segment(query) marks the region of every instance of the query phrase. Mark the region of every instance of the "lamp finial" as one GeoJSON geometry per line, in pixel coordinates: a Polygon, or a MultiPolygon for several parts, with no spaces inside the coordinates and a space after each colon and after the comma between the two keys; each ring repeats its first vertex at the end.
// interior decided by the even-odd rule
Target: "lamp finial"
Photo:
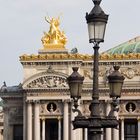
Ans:
{"type": "Polygon", "coordinates": [[[102,0],[93,0],[93,3],[96,5],[100,5],[101,1],[102,0]]]}

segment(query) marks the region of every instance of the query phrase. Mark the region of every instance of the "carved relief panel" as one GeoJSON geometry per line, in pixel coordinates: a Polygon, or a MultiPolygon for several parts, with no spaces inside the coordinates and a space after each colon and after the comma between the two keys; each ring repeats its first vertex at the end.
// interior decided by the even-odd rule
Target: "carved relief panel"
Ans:
{"type": "Polygon", "coordinates": [[[68,86],[66,80],[66,78],[57,76],[42,76],[44,77],[40,77],[34,80],[27,85],[28,88],[57,88],[55,87],[60,88],[64,88],[68,86]]]}
{"type": "Polygon", "coordinates": [[[62,103],[60,102],[61,103],[53,101],[48,101],[50,102],[44,102],[43,104],[43,101],[40,105],[40,115],[62,115],[62,103]]]}
{"type": "Polygon", "coordinates": [[[139,101],[135,101],[132,100],[128,101],[122,101],[120,102],[119,111],[119,115],[122,116],[129,116],[127,117],[132,116],[139,116],[140,114],[140,105],[139,101]]]}

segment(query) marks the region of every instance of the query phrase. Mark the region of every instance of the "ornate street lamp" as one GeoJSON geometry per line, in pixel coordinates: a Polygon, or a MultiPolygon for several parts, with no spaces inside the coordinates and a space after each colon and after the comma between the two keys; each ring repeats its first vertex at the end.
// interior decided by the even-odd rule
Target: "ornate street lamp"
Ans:
{"type": "Polygon", "coordinates": [[[71,98],[81,98],[82,86],[84,78],[84,77],[80,75],[77,71],[78,71],[78,67],[73,67],[72,70],[73,68],[73,72],[68,78],[68,83],[70,88],[71,98]]]}
{"type": "MultiPolygon", "coordinates": [[[[70,90],[71,96],[74,100],[74,107],[76,108],[73,110],[78,112],[78,113],[73,122],[74,129],[81,128],[88,128],[89,139],[92,140],[101,140],[101,136],[102,132],[101,128],[116,128],[118,124],[118,121],[112,112],[116,111],[116,106],[117,106],[116,102],[114,103],[113,108],[110,112],[108,116],[106,116],[103,118],[101,118],[100,113],[99,90],[98,83],[99,63],[99,51],[98,53],[99,47],[99,43],[104,41],[104,37],[105,33],[106,25],[108,18],[108,17],[101,8],[100,5],[101,0],[93,0],[94,4],[94,7],[89,14],[87,12],[86,17],[86,18],[88,26],[89,38],[89,42],[94,44],[94,50],[93,71],[93,84],[92,99],[90,107],[91,111],[89,118],[85,118],[82,114],[78,108],[78,100],[81,96],[81,93],[79,93],[83,90],[81,89],[84,78],[77,72],[78,68],[77,70],[73,69],[73,71],[72,75],[68,77],[68,82],[70,90]]],[[[116,70],[109,76],[108,77],[109,82],[111,91],[110,97],[120,97],[121,90],[124,78],[119,72],[118,69],[114,69],[116,70]]],[[[113,99],[113,101],[117,101],[115,100],[113,99]]]]}
{"type": "Polygon", "coordinates": [[[108,18],[108,14],[107,16],[101,8],[100,5],[101,0],[93,0],[93,1],[95,5],[94,7],[89,14],[87,12],[86,14],[86,18],[88,26],[89,38],[89,42],[92,43],[97,43],[104,42],[104,38],[106,26],[108,18]]]}
{"type": "Polygon", "coordinates": [[[108,77],[109,86],[110,90],[110,97],[113,97],[111,98],[116,97],[117,98],[121,96],[121,92],[124,79],[125,79],[123,75],[121,75],[119,71],[118,71],[120,67],[118,66],[114,66],[114,70],[108,77]]]}
{"type": "Polygon", "coordinates": [[[74,101],[74,106],[77,110],[78,104],[78,99],[82,98],[81,97],[82,88],[84,77],[79,74],[78,71],[78,67],[73,67],[72,70],[73,68],[73,73],[67,78],[68,82],[71,95],[71,99],[72,97],[74,101]]]}

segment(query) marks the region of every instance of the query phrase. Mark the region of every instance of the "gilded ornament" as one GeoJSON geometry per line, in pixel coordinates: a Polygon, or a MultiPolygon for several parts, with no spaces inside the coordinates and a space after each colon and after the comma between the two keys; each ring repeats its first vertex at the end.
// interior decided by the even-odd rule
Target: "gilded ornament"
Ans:
{"type": "MultiPolygon", "coordinates": [[[[57,54],[53,53],[55,54],[47,54],[43,55],[45,54],[37,55],[24,55],[20,56],[20,61],[24,61],[39,60],[45,60],[60,59],[60,60],[71,59],[77,60],[78,59],[85,61],[92,61],[93,59],[93,55],[83,54],[78,54],[80,53],[74,54],[57,54]]],[[[135,59],[138,60],[136,59],[140,59],[140,54],[127,54],[129,55],[123,54],[116,54],[112,55],[106,54],[101,54],[99,58],[101,60],[124,60],[133,59],[131,60],[135,59]]]]}
{"type": "Polygon", "coordinates": [[[64,31],[60,31],[59,27],[60,23],[60,19],[59,17],[57,18],[47,18],[45,17],[46,22],[50,24],[50,28],[48,32],[49,33],[44,32],[44,35],[41,40],[43,45],[44,49],[53,49],[53,50],[65,48],[63,47],[66,45],[67,41],[67,39],[65,35],[64,31]]]}

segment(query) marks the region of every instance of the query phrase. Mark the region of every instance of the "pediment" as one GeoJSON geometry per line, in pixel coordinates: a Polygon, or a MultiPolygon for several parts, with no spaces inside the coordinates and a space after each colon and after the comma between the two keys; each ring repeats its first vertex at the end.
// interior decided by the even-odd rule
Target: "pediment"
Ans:
{"type": "Polygon", "coordinates": [[[44,88],[46,89],[55,88],[59,89],[57,88],[68,88],[67,79],[68,75],[66,75],[66,74],[54,71],[45,71],[47,72],[42,72],[35,75],[27,79],[23,84],[23,88],[34,89],[39,89],[37,88],[43,89],[41,88],[45,89],[44,88]]]}

